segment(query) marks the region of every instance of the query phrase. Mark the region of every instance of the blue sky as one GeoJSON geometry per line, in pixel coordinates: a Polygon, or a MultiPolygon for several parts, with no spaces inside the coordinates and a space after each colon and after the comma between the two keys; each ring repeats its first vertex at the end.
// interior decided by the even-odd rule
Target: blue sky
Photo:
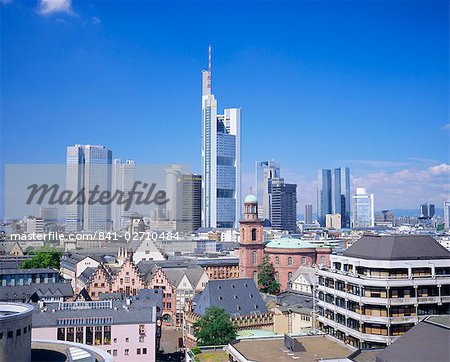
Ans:
{"type": "Polygon", "coordinates": [[[214,2],[100,1],[55,0],[43,1],[1,0],[1,163],[65,163],[65,146],[77,143],[103,144],[113,149],[113,157],[134,159],[139,163],[189,163],[199,173],[201,165],[201,70],[207,66],[207,45],[213,44],[213,90],[220,107],[242,107],[242,149],[244,192],[253,184],[254,161],[275,158],[282,164],[282,174],[288,182],[298,182],[299,212],[305,202],[315,202],[315,176],[318,168],[351,167],[353,187],[366,187],[375,194],[376,208],[412,208],[425,201],[436,202],[439,208],[450,193],[449,136],[449,1],[380,1],[214,2]]]}

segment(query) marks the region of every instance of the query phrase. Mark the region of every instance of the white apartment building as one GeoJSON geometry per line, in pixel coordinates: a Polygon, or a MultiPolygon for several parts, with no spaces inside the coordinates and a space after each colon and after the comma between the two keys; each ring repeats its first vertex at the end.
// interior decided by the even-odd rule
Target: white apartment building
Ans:
{"type": "Polygon", "coordinates": [[[450,253],[430,236],[422,235],[404,235],[400,236],[363,236],[341,255],[330,255],[330,268],[321,267],[318,271],[318,282],[315,301],[316,325],[319,329],[349,344],[359,348],[375,348],[388,346],[421,320],[430,315],[450,314],[450,253]]]}

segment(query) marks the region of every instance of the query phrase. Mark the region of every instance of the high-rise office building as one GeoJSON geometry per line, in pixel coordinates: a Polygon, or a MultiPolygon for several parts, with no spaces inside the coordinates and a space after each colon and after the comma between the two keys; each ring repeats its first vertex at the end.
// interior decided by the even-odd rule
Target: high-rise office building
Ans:
{"type": "Polygon", "coordinates": [[[241,194],[240,135],[241,110],[237,108],[225,109],[223,115],[217,114],[217,101],[212,93],[211,86],[211,46],[209,46],[209,55],[208,70],[202,72],[202,227],[229,228],[237,227],[241,212],[241,194]]]}
{"type": "Polygon", "coordinates": [[[44,223],[57,223],[58,221],[58,208],[54,207],[41,207],[39,213],[39,217],[42,219],[44,223]]]}
{"type": "Polygon", "coordinates": [[[285,230],[292,232],[297,232],[296,219],[296,214],[297,196],[296,192],[297,186],[296,184],[289,184],[285,183],[283,178],[278,178],[276,179],[272,179],[271,187],[272,203],[270,219],[271,221],[271,225],[274,229],[285,230]]]}
{"type": "Polygon", "coordinates": [[[304,220],[305,224],[311,224],[313,220],[313,217],[312,212],[313,206],[311,203],[307,203],[306,205],[305,203],[304,220]]]}
{"type": "Polygon", "coordinates": [[[366,227],[374,227],[374,194],[368,194],[365,188],[357,188],[354,196],[353,197],[353,227],[357,228],[366,227]]]}
{"type": "MultiPolygon", "coordinates": [[[[135,162],[132,160],[127,160],[123,163],[120,159],[114,159],[112,165],[112,191],[114,192],[117,190],[123,192],[126,198],[130,197],[129,193],[132,189],[135,179],[135,162]]],[[[129,219],[134,212],[134,203],[131,204],[127,211],[125,208],[125,204],[119,204],[116,199],[111,206],[112,224],[113,230],[120,230],[126,227],[129,219]]]]}
{"type": "Polygon", "coordinates": [[[178,180],[181,175],[181,166],[177,165],[172,165],[166,169],[166,197],[168,201],[165,206],[166,210],[166,218],[169,220],[177,220],[179,215],[178,214],[178,197],[179,199],[178,190],[178,180]]]}
{"type": "Polygon", "coordinates": [[[341,227],[350,228],[350,206],[351,202],[350,187],[350,172],[349,168],[345,167],[346,168],[338,168],[334,169],[334,178],[333,201],[333,208],[334,214],[341,214],[341,227]]]}
{"type": "Polygon", "coordinates": [[[444,221],[445,227],[446,229],[450,229],[450,200],[444,202],[444,221]]]}
{"type": "Polygon", "coordinates": [[[111,226],[111,202],[105,205],[98,202],[92,203],[88,202],[90,192],[96,190],[100,192],[105,191],[111,192],[111,175],[112,151],[103,146],[81,145],[67,146],[66,173],[66,190],[72,192],[73,196],[84,194],[84,201],[81,196],[77,200],[80,202],[74,202],[66,206],[65,215],[65,219],[66,231],[103,231],[110,230],[111,226]]]}
{"type": "Polygon", "coordinates": [[[321,226],[325,226],[326,218],[326,214],[332,214],[332,181],[331,170],[327,169],[322,169],[318,171],[317,188],[317,214],[318,220],[321,226]]]}
{"type": "Polygon", "coordinates": [[[177,230],[178,230],[188,233],[196,232],[201,226],[201,175],[189,174],[183,174],[178,177],[177,183],[178,195],[178,215],[177,230]]]}
{"type": "Polygon", "coordinates": [[[435,206],[434,204],[426,203],[420,205],[420,216],[418,216],[422,219],[432,219],[435,214],[435,206]]]}
{"type": "Polygon", "coordinates": [[[270,192],[272,179],[276,178],[280,178],[280,167],[279,163],[273,160],[267,161],[256,161],[256,168],[255,172],[256,176],[256,194],[258,202],[258,217],[263,220],[267,223],[270,219],[271,199],[271,194],[270,192]]]}

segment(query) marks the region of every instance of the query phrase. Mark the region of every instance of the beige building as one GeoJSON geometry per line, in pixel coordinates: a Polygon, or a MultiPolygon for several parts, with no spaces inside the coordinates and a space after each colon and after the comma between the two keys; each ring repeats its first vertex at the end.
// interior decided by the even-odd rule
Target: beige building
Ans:
{"type": "Polygon", "coordinates": [[[326,214],[326,228],[331,229],[341,229],[341,215],[339,214],[326,214]]]}

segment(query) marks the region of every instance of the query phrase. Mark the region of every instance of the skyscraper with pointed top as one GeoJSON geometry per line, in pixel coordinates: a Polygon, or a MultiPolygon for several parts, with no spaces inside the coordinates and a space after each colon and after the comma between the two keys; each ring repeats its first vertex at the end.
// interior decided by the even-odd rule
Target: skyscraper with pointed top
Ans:
{"type": "Polygon", "coordinates": [[[241,199],[240,134],[241,110],[237,108],[225,109],[223,114],[217,114],[217,101],[212,93],[211,81],[212,49],[209,45],[208,70],[202,70],[202,202],[202,226],[208,228],[230,228],[237,227],[241,211],[241,199]]]}

